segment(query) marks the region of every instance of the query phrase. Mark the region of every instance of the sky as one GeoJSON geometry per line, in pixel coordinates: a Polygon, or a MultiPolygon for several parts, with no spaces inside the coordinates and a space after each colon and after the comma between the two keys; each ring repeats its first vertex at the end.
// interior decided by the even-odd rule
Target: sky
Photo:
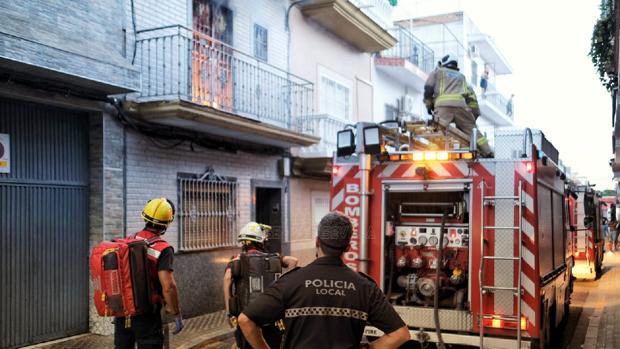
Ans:
{"type": "Polygon", "coordinates": [[[395,19],[415,17],[424,8],[428,8],[428,3],[445,8],[462,8],[482,32],[493,37],[497,45],[512,66],[512,75],[497,78],[497,87],[507,96],[514,92],[515,120],[518,125],[540,129],[559,151],[561,160],[580,176],[586,176],[591,183],[596,183],[598,190],[614,188],[611,170],[608,163],[613,156],[611,139],[612,135],[611,97],[602,85],[588,55],[593,25],[599,16],[599,0],[399,0],[394,13],[395,19]]]}

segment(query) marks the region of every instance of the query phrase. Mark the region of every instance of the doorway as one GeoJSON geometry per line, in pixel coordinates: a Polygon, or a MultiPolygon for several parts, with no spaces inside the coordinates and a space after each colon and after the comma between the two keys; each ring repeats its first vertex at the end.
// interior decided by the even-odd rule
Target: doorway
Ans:
{"type": "Polygon", "coordinates": [[[282,253],[283,231],[283,206],[282,189],[279,182],[276,186],[266,186],[256,185],[254,188],[255,197],[254,216],[256,222],[268,225],[272,227],[271,232],[265,245],[265,251],[282,253]]]}

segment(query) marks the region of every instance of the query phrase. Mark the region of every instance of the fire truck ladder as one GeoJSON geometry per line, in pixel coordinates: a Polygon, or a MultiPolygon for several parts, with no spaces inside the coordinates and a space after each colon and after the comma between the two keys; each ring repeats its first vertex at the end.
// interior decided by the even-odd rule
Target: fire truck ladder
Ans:
{"type": "Polygon", "coordinates": [[[485,184],[483,180],[480,187],[482,202],[482,206],[480,215],[482,228],[482,233],[480,245],[480,269],[479,274],[480,296],[479,322],[480,330],[480,348],[484,349],[484,320],[491,319],[497,319],[505,321],[512,321],[516,322],[517,332],[517,348],[521,349],[522,334],[521,323],[521,316],[522,284],[521,280],[522,266],[522,225],[523,203],[522,182],[519,181],[517,196],[484,196],[484,190],[485,184]],[[486,260],[513,261],[518,262],[518,275],[516,287],[510,287],[490,285],[485,284],[485,275],[484,266],[486,260]],[[485,255],[485,231],[493,231],[494,235],[498,231],[518,231],[518,256],[507,256],[485,255]],[[518,208],[518,226],[485,226],[485,207],[499,200],[512,200],[518,208]],[[512,292],[517,298],[517,315],[509,314],[511,315],[484,314],[484,295],[494,292],[512,292]]]}

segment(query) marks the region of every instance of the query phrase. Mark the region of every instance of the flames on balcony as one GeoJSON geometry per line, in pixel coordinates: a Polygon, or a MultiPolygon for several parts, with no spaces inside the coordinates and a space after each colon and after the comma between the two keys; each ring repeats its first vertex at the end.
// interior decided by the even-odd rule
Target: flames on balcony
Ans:
{"type": "MultiPolygon", "coordinates": [[[[139,101],[151,101],[173,99],[180,99],[204,106],[282,127],[301,131],[306,117],[312,114],[313,83],[259,60],[236,49],[224,42],[204,33],[177,25],[141,31],[138,34],[136,60],[141,69],[142,85],[139,101]]],[[[225,38],[226,34],[219,36],[225,38]]]]}

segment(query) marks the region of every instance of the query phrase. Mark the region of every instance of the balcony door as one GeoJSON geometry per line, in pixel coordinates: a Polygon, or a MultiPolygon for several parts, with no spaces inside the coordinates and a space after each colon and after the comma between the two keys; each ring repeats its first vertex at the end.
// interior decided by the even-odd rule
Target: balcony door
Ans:
{"type": "Polygon", "coordinates": [[[205,0],[193,0],[193,25],[192,76],[192,102],[212,107],[216,109],[233,112],[233,54],[231,46],[233,35],[233,12],[228,8],[220,4],[221,1],[205,0]]]}

